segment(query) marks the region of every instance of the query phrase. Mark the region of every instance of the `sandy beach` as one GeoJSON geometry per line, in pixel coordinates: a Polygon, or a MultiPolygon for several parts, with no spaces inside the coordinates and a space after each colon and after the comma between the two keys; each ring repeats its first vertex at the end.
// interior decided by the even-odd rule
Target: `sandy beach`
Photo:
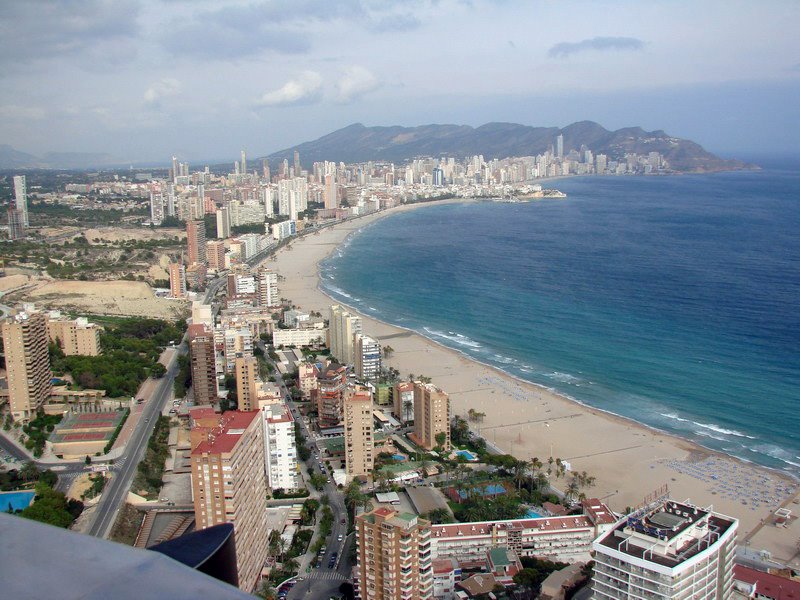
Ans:
{"type": "MultiPolygon", "coordinates": [[[[706,449],[684,440],[583,405],[542,387],[518,380],[496,369],[481,364],[410,331],[383,323],[362,314],[364,332],[395,349],[386,364],[399,370],[403,378],[409,374],[424,375],[449,394],[453,413],[465,416],[470,407],[487,414],[483,422],[475,428],[489,442],[521,459],[536,457],[545,462],[550,455],[568,461],[574,471],[585,471],[596,478],[596,484],[585,493],[601,498],[617,511],[640,504],[644,497],[667,483],[674,498],[693,502],[740,519],[739,539],[748,538],[751,548],[766,548],[774,558],[798,563],[796,541],[800,535],[800,526],[795,518],[786,529],[771,525],[771,514],[782,504],[797,514],[797,482],[780,474],[706,449]]],[[[431,203],[405,206],[344,223],[294,242],[289,249],[282,249],[268,265],[284,276],[279,293],[303,309],[325,313],[334,301],[319,290],[318,263],[331,253],[347,236],[375,220],[407,210],[425,210],[431,203]]],[[[564,488],[564,479],[553,481],[554,486],[564,488]]]]}

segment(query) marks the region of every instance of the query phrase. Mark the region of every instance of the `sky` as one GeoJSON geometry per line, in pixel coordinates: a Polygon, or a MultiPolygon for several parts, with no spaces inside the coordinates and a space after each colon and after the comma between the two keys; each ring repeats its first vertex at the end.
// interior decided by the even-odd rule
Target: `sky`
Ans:
{"type": "Polygon", "coordinates": [[[412,126],[431,123],[481,124],[494,121],[562,127],[579,120],[593,120],[610,129],[636,125],[691,139],[724,156],[745,157],[762,154],[800,155],[800,6],[796,0],[263,0],[28,0],[0,2],[0,143],[37,155],[52,152],[105,152],[124,161],[165,161],[173,154],[188,161],[234,160],[242,148],[255,158],[318,137],[353,123],[412,126]]]}

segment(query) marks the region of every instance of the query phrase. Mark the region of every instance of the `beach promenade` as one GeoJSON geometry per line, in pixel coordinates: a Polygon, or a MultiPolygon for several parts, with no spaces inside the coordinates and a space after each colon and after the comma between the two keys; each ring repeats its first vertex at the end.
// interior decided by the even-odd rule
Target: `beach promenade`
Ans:
{"type": "MultiPolygon", "coordinates": [[[[518,380],[496,369],[474,361],[413,332],[387,324],[362,314],[364,332],[395,350],[385,364],[399,370],[403,379],[410,374],[427,376],[450,395],[453,413],[465,416],[471,407],[487,414],[476,430],[489,442],[521,459],[536,457],[545,462],[550,455],[568,461],[575,471],[585,471],[596,478],[596,484],[586,494],[601,498],[617,511],[640,504],[645,496],[667,483],[674,498],[714,506],[714,510],[740,519],[740,539],[758,529],[749,541],[750,548],[765,548],[777,559],[797,561],[797,541],[800,537],[800,523],[795,518],[786,529],[772,526],[772,512],[783,504],[798,514],[797,483],[784,475],[712,451],[687,441],[578,403],[542,387],[518,380]]],[[[318,264],[349,236],[375,220],[405,210],[424,210],[429,204],[404,206],[337,225],[293,242],[290,248],[281,249],[268,265],[285,278],[280,285],[280,294],[303,310],[326,313],[330,305],[336,303],[319,289],[318,264]]],[[[566,481],[553,479],[554,487],[566,487],[566,481]]]]}

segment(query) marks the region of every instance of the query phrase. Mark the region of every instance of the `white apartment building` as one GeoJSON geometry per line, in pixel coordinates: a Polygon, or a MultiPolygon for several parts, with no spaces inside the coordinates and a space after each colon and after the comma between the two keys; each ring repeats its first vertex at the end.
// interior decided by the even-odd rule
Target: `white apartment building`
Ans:
{"type": "Polygon", "coordinates": [[[738,520],[687,503],[668,500],[660,500],[625,517],[608,532],[593,543],[595,558],[593,598],[600,600],[612,599],[693,600],[727,600],[732,596],[733,568],[738,520]]]}
{"type": "Polygon", "coordinates": [[[281,402],[264,404],[260,408],[264,425],[264,444],[266,471],[270,489],[294,489],[299,487],[299,481],[294,419],[287,405],[281,402]]]}
{"type": "Polygon", "coordinates": [[[377,379],[380,374],[381,366],[381,346],[376,340],[368,336],[359,333],[354,336],[355,344],[354,353],[355,371],[357,376],[363,379],[377,379]]]}
{"type": "Polygon", "coordinates": [[[258,271],[257,278],[257,284],[258,302],[259,306],[277,306],[281,303],[278,293],[278,274],[270,270],[262,268],[258,271]]]}
{"type": "Polygon", "coordinates": [[[320,328],[277,329],[273,333],[273,345],[277,347],[282,346],[293,346],[300,347],[324,344],[328,329],[323,327],[320,328]]]}

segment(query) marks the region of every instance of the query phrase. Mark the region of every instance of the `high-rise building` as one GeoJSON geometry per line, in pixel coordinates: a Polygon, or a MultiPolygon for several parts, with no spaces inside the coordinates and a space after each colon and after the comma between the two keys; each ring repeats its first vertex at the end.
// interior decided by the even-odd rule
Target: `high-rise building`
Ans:
{"type": "Polygon", "coordinates": [[[265,454],[266,470],[269,486],[272,490],[279,489],[289,490],[300,487],[298,469],[294,419],[286,403],[267,403],[260,408],[264,424],[265,454]]]}
{"type": "Polygon", "coordinates": [[[246,154],[245,150],[241,150],[241,160],[240,165],[242,174],[246,174],[247,172],[247,163],[246,154]]]}
{"type": "Polygon", "coordinates": [[[422,519],[412,513],[403,513],[387,507],[380,507],[356,517],[357,556],[360,597],[364,600],[427,600],[432,598],[433,586],[432,562],[430,544],[430,522],[422,519]]]}
{"type": "Polygon", "coordinates": [[[594,541],[595,567],[593,581],[593,599],[631,599],[650,598],[654,600],[680,599],[705,600],[726,600],[732,597],[733,571],[738,520],[687,503],[661,499],[629,514],[608,532],[594,541]]]}
{"type": "Polygon", "coordinates": [[[379,343],[372,338],[358,332],[354,337],[355,342],[354,353],[355,372],[358,377],[365,380],[377,379],[380,374],[381,368],[381,348],[379,343]]]}
{"type": "Polygon", "coordinates": [[[334,209],[339,207],[338,199],[338,188],[335,174],[326,174],[324,182],[325,185],[324,190],[324,209],[334,209]]]}
{"type": "Polygon", "coordinates": [[[3,321],[2,328],[8,386],[9,402],[12,416],[15,421],[28,420],[48,399],[51,389],[51,376],[48,347],[49,342],[46,319],[43,313],[30,313],[22,312],[3,321]]]}
{"type": "Polygon", "coordinates": [[[179,263],[170,263],[168,269],[170,284],[170,296],[174,298],[182,298],[186,297],[187,291],[185,268],[183,264],[179,263]]]}
{"type": "Polygon", "coordinates": [[[434,385],[428,383],[414,382],[414,435],[418,444],[429,450],[441,444],[442,450],[449,450],[451,446],[450,435],[450,405],[448,395],[434,385]],[[444,443],[440,444],[436,437],[444,433],[444,443]]]}
{"type": "Polygon", "coordinates": [[[225,239],[230,237],[230,214],[229,209],[226,205],[216,210],[216,219],[217,233],[216,237],[219,239],[225,239]]]}
{"type": "Polygon", "coordinates": [[[564,142],[563,135],[559,134],[556,139],[556,154],[559,159],[564,159],[564,142]]]}
{"type": "Polygon", "coordinates": [[[7,208],[8,230],[8,240],[17,240],[24,239],[26,236],[24,221],[24,216],[21,210],[16,209],[14,205],[10,204],[7,208]]]}
{"type": "Polygon", "coordinates": [[[64,318],[59,315],[51,318],[47,316],[47,328],[49,340],[54,343],[58,343],[65,355],[97,356],[101,353],[100,340],[100,333],[101,329],[98,325],[88,322],[86,318],[70,319],[64,318]]]}
{"type": "Polygon", "coordinates": [[[317,375],[316,389],[312,389],[312,399],[316,404],[318,416],[318,423],[321,428],[338,426],[342,420],[344,396],[347,384],[346,367],[335,363],[332,363],[325,367],[317,375]]]}
{"type": "Polygon", "coordinates": [[[165,213],[164,199],[163,194],[159,191],[151,188],[150,193],[150,220],[152,224],[159,225],[164,221],[165,213]]]}
{"type": "Polygon", "coordinates": [[[276,306],[280,304],[280,299],[278,296],[278,289],[277,285],[278,279],[278,274],[266,268],[261,268],[257,274],[257,300],[259,306],[276,306]]]}
{"type": "Polygon", "coordinates": [[[198,220],[191,220],[186,222],[188,254],[188,261],[190,265],[195,264],[206,264],[206,239],[205,222],[198,220]]]}
{"type": "Polygon", "coordinates": [[[239,587],[248,592],[252,592],[261,574],[268,552],[269,529],[266,509],[267,487],[265,470],[263,428],[258,410],[252,411],[229,411],[220,415],[214,427],[192,427],[193,439],[200,439],[191,452],[192,482],[196,527],[200,529],[227,522],[234,525],[239,587]]]}
{"type": "Polygon", "coordinates": [[[22,213],[22,220],[25,227],[29,227],[26,176],[22,175],[20,176],[14,176],[13,180],[14,184],[15,202],[15,208],[22,213]]]}
{"type": "Polygon", "coordinates": [[[294,151],[293,160],[294,171],[295,177],[299,177],[301,172],[301,168],[299,151],[294,151]]]}
{"type": "Polygon", "coordinates": [[[206,249],[207,254],[208,266],[210,269],[214,269],[218,271],[226,269],[225,260],[225,243],[221,240],[212,240],[207,242],[206,249]]]}
{"type": "Polygon", "coordinates": [[[349,389],[345,395],[343,410],[344,416],[345,459],[347,478],[365,477],[372,473],[374,462],[373,448],[374,448],[372,399],[368,388],[349,389]]]}
{"type": "Polygon", "coordinates": [[[439,187],[444,186],[445,182],[444,177],[444,171],[440,168],[433,168],[432,175],[433,181],[433,185],[439,187]]]}
{"type": "Polygon", "coordinates": [[[343,307],[339,305],[334,305],[330,307],[329,330],[329,340],[328,344],[332,356],[345,365],[350,365],[354,364],[354,335],[362,332],[362,327],[361,318],[350,313],[343,307]]]}
{"type": "Polygon", "coordinates": [[[209,330],[203,335],[199,335],[191,339],[189,343],[194,403],[198,405],[206,405],[216,403],[218,398],[218,392],[216,368],[216,353],[213,335],[209,330]]]}
{"type": "Polygon", "coordinates": [[[259,376],[258,359],[254,356],[239,355],[235,357],[235,373],[237,389],[237,396],[238,406],[240,410],[253,410],[258,408],[258,396],[259,376]]]}
{"type": "Polygon", "coordinates": [[[394,384],[393,395],[393,413],[403,424],[413,420],[414,416],[414,384],[411,382],[398,382],[394,384]]]}

